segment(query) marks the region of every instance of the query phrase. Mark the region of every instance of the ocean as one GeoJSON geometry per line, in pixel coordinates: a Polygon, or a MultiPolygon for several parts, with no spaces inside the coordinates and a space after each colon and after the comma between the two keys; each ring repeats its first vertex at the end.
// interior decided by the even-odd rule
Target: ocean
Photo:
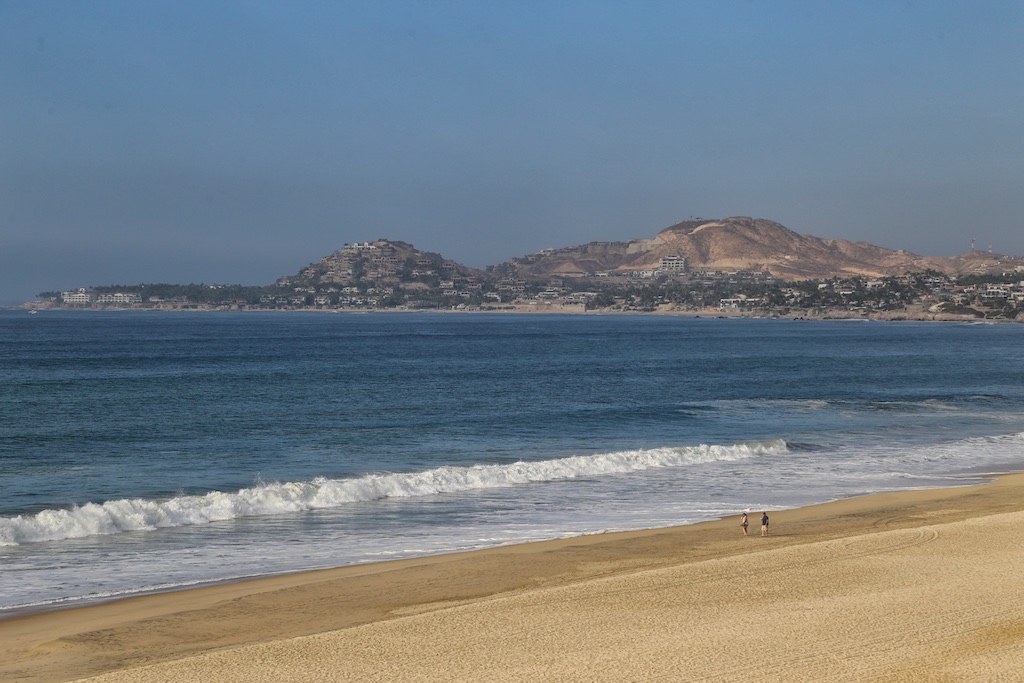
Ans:
{"type": "MultiPolygon", "coordinates": [[[[560,315],[144,312],[0,311],[0,616],[258,576],[622,530],[662,527],[787,508],[877,492],[977,483],[988,473],[1024,470],[1024,325],[560,315]]],[[[783,530],[786,514],[778,512],[772,522],[783,530]]]]}

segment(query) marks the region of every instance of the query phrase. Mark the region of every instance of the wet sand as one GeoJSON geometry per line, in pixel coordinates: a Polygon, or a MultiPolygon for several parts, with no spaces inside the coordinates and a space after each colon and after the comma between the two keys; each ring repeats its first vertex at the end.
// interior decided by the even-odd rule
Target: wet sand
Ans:
{"type": "Polygon", "coordinates": [[[411,560],[313,572],[156,595],[0,621],[0,681],[48,682],[87,679],[105,682],[416,681],[976,681],[1021,680],[1024,661],[1024,475],[1008,475],[981,486],[875,495],[806,508],[770,512],[772,535],[759,537],[759,510],[751,515],[751,535],[741,535],[738,518],[669,529],[598,535],[411,560]]]}

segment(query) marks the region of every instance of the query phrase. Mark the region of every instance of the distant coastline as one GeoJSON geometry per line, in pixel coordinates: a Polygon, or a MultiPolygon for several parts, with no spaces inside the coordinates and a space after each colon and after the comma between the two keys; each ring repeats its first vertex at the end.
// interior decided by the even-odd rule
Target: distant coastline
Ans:
{"type": "Polygon", "coordinates": [[[927,320],[1024,320],[1024,260],[976,251],[943,261],[861,244],[845,244],[797,234],[774,222],[740,217],[710,221],[691,221],[663,230],[656,239],[625,243],[603,242],[543,251],[478,270],[394,239],[353,243],[270,285],[176,284],[109,285],[39,293],[41,300],[24,303],[22,308],[99,310],[426,311],[533,313],[652,313],[700,316],[822,319],[927,320]]]}
{"type": "Polygon", "coordinates": [[[905,310],[858,313],[840,310],[794,310],[782,315],[766,311],[711,308],[696,310],[682,310],[667,306],[652,310],[588,309],[581,305],[514,305],[478,308],[474,307],[454,308],[382,308],[374,309],[352,308],[307,308],[273,309],[200,305],[177,307],[169,306],[99,307],[87,308],[49,305],[38,302],[29,302],[20,305],[2,308],[0,310],[36,312],[49,311],[110,312],[137,313],[157,312],[258,313],[309,313],[363,315],[370,314],[407,314],[426,313],[460,315],[584,315],[593,316],[609,315],[672,316],[696,318],[737,319],[775,319],[801,321],[858,320],[885,322],[975,322],[1024,323],[1024,318],[985,318],[974,315],[934,312],[922,307],[909,307],[905,310]]]}

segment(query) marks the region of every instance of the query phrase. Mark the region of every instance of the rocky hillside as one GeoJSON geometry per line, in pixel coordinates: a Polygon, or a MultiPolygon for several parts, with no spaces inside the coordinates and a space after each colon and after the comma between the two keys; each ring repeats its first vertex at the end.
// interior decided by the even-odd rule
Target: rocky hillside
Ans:
{"type": "Polygon", "coordinates": [[[958,256],[950,257],[932,257],[930,260],[936,263],[935,270],[958,276],[971,275],[994,274],[1015,271],[1024,271],[1024,258],[1013,257],[977,250],[973,250],[958,256]]]}
{"type": "Polygon", "coordinates": [[[341,249],[302,269],[295,275],[278,279],[278,285],[318,285],[331,284],[346,285],[362,278],[379,281],[413,280],[426,282],[452,278],[471,279],[486,277],[486,273],[447,259],[437,253],[420,251],[406,242],[382,239],[377,241],[348,244],[341,249]]]}
{"type": "Polygon", "coordinates": [[[474,286],[489,280],[514,279],[536,280],[666,269],[666,263],[685,261],[685,271],[742,271],[767,272],[782,280],[826,279],[831,277],[860,276],[878,277],[933,270],[956,276],[1024,270],[1024,260],[975,250],[956,257],[925,257],[910,252],[882,248],[863,242],[826,239],[797,233],[774,221],[742,217],[685,221],[664,229],[653,238],[619,242],[594,242],[578,246],[545,250],[496,265],[482,271],[459,264],[437,253],[420,251],[406,242],[387,240],[349,244],[295,274],[279,280],[277,284],[293,286],[345,286],[368,281],[391,285],[401,283],[406,289],[459,288],[474,286]]]}
{"type": "Polygon", "coordinates": [[[980,272],[1002,272],[1024,264],[1024,260],[977,252],[953,258],[925,257],[913,253],[882,248],[867,243],[825,239],[797,233],[774,221],[744,217],[732,217],[723,219],[686,221],[666,228],[653,238],[621,242],[597,242],[579,246],[545,250],[525,257],[510,260],[490,269],[501,276],[542,277],[633,271],[659,268],[664,258],[684,257],[689,271],[709,270],[718,271],[746,270],[766,272],[785,280],[814,279],[853,275],[874,276],[894,275],[931,269],[955,275],[980,272]]]}

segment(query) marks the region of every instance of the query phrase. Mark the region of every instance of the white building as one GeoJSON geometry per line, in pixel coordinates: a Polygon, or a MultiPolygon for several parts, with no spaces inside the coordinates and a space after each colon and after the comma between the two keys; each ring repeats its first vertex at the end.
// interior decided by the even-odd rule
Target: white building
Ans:
{"type": "Polygon", "coordinates": [[[92,302],[92,294],[84,288],[79,288],[78,290],[70,291],[63,291],[61,294],[61,299],[64,304],[88,304],[92,302]]]}
{"type": "Polygon", "coordinates": [[[686,272],[686,264],[685,257],[674,255],[672,256],[665,256],[660,259],[659,269],[665,272],[677,273],[686,272]]]}
{"type": "Polygon", "coordinates": [[[97,295],[96,302],[103,304],[112,304],[125,305],[138,304],[142,303],[142,296],[136,293],[128,293],[117,292],[113,293],[106,293],[97,295]]]}

